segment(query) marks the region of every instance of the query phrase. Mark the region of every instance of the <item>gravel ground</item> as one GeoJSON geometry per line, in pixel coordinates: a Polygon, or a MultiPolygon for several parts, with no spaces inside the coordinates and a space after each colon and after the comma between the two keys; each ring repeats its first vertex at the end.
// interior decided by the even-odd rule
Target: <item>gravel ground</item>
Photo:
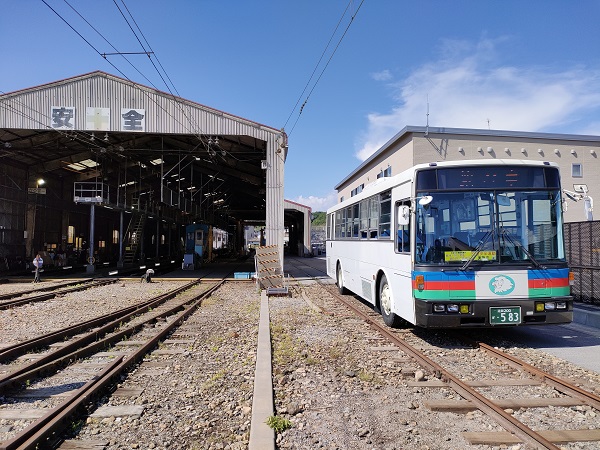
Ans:
{"type": "Polygon", "coordinates": [[[107,443],[106,450],[135,448],[146,449],[245,449],[248,445],[252,402],[260,297],[251,284],[229,283],[204,302],[202,306],[170,339],[176,344],[169,345],[168,341],[136,368],[119,387],[123,389],[143,389],[142,394],[131,397],[112,397],[105,399],[101,406],[137,405],[144,407],[141,417],[125,417],[89,418],[77,435],[78,440],[97,440],[107,443]]]}
{"type": "MultiPolygon", "coordinates": [[[[461,399],[450,389],[408,385],[428,375],[398,350],[392,348],[369,327],[341,307],[319,286],[292,287],[292,297],[271,297],[270,304],[276,418],[281,428],[276,440],[278,449],[382,450],[415,449],[529,449],[523,444],[495,447],[469,445],[460,433],[467,431],[503,431],[479,411],[462,414],[433,412],[424,405],[427,400],[461,399]]],[[[144,410],[138,415],[92,416],[75,428],[73,439],[103,443],[106,449],[246,449],[248,445],[252,401],[260,296],[250,283],[228,283],[208,300],[176,333],[123,380],[119,388],[138,393],[123,396],[113,395],[102,400],[100,407],[136,406],[144,410]]],[[[398,331],[426,351],[430,357],[455,363],[456,370],[475,379],[498,377],[520,378],[525,376],[505,366],[501,375],[488,375],[489,361],[483,352],[461,349],[443,345],[443,335],[419,341],[407,332],[398,331]]],[[[598,428],[598,412],[586,407],[517,410],[513,413],[536,429],[598,428]]],[[[537,350],[511,347],[511,343],[503,342],[505,347],[538,367],[552,367],[553,373],[578,378],[586,388],[600,386],[600,375],[588,372],[537,350]]],[[[561,395],[549,388],[524,387],[505,389],[491,388],[485,391],[498,398],[542,395],[552,397],[561,395]]],[[[145,289],[159,289],[163,284],[124,283],[113,287],[116,295],[134,298],[146,295],[145,289]]],[[[600,442],[560,445],[564,449],[599,449],[600,442]]],[[[31,304],[26,311],[36,317],[49,316],[52,308],[38,314],[31,304]]],[[[23,319],[20,326],[27,329],[30,323],[23,319]]],[[[0,327],[7,323],[0,313],[0,327]]],[[[40,327],[35,319],[30,325],[40,327]]]]}
{"type": "MultiPolygon", "coordinates": [[[[0,311],[0,347],[20,342],[88,320],[101,315],[127,307],[161,294],[182,285],[182,281],[163,281],[148,283],[141,283],[137,281],[119,281],[118,282],[77,292],[72,292],[60,297],[0,311]]],[[[9,284],[0,284],[0,294],[26,290],[22,283],[11,283],[9,284]]],[[[30,288],[32,283],[25,283],[30,288]]]]}
{"type": "MultiPolygon", "coordinates": [[[[503,431],[479,411],[462,414],[433,412],[423,405],[428,400],[460,400],[459,396],[449,389],[408,386],[408,382],[421,378],[420,370],[399,351],[395,351],[366,325],[346,314],[317,287],[304,287],[307,297],[326,312],[335,311],[333,315],[322,314],[296,298],[280,298],[271,300],[271,317],[274,346],[274,380],[277,414],[290,421],[292,427],[277,436],[277,446],[283,449],[363,449],[367,450],[496,448],[527,449],[525,444],[496,447],[469,445],[460,434],[467,431],[503,431]]],[[[474,380],[493,378],[520,378],[524,375],[507,367],[501,367],[501,374],[489,375],[490,361],[482,351],[474,350],[452,349],[442,335],[433,333],[424,341],[404,332],[413,345],[420,347],[433,359],[453,362],[453,372],[474,380]]],[[[509,411],[535,429],[598,429],[598,413],[585,405],[571,408],[525,409],[509,411]]],[[[586,387],[600,386],[600,376],[575,367],[537,350],[519,349],[520,356],[529,361],[551,361],[555,373],[570,374],[586,380],[586,387]]],[[[537,396],[552,397],[563,396],[550,387],[482,388],[491,398],[513,398],[537,396]]],[[[560,445],[563,449],[599,449],[600,442],[560,445]]]]}

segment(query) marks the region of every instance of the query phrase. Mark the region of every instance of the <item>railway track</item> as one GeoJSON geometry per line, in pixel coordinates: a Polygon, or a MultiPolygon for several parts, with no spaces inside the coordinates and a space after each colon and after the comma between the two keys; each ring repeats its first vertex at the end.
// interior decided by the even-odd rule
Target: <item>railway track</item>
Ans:
{"type": "Polygon", "coordinates": [[[79,413],[86,410],[92,401],[110,388],[122,375],[151,351],[200,306],[203,300],[222,285],[223,280],[208,287],[194,282],[161,296],[132,311],[122,313],[117,319],[112,318],[109,323],[63,345],[58,345],[56,350],[41,355],[26,355],[34,360],[0,379],[0,394],[10,406],[5,405],[0,416],[5,422],[13,417],[14,423],[11,427],[11,436],[0,443],[0,449],[5,450],[52,447],[56,441],[61,439],[62,430],[79,413]],[[36,410],[26,409],[32,398],[38,398],[36,410]]]}
{"type": "Polygon", "coordinates": [[[8,294],[4,294],[0,299],[5,301],[0,301],[0,310],[3,310],[23,305],[51,299],[61,295],[65,295],[72,292],[76,292],[117,282],[117,279],[101,279],[97,280],[91,279],[85,279],[72,282],[35,289],[22,292],[16,292],[8,294]],[[35,294],[38,292],[43,292],[45,291],[52,291],[47,293],[35,294]]]}
{"type": "MultiPolygon", "coordinates": [[[[558,450],[557,444],[569,443],[600,442],[600,429],[537,429],[536,424],[518,420],[519,412],[531,408],[551,410],[555,408],[592,408],[597,414],[600,409],[600,398],[589,390],[583,389],[570,381],[543,371],[486,343],[458,336],[439,338],[445,332],[414,330],[393,330],[384,325],[380,315],[351,295],[340,295],[332,286],[323,286],[329,294],[367,324],[387,341],[397,347],[424,371],[418,380],[408,384],[413,387],[435,389],[451,389],[462,398],[456,400],[434,401],[425,402],[425,406],[434,411],[467,413],[474,410],[480,410],[504,428],[505,432],[477,432],[463,433],[464,439],[471,444],[502,445],[525,443],[529,448],[558,450]],[[468,366],[472,358],[473,346],[489,360],[486,368],[468,366]],[[445,342],[440,346],[428,344],[426,340],[432,339],[445,342]],[[460,365],[459,375],[454,370],[460,365]]],[[[297,268],[313,278],[315,267],[306,269],[304,261],[297,268]]],[[[328,314],[345,314],[338,311],[324,310],[328,314]]]]}
{"type": "MultiPolygon", "coordinates": [[[[561,410],[560,416],[598,411],[596,407],[563,393],[538,374],[530,374],[526,365],[492,359],[476,344],[443,332],[427,333],[382,328],[435,364],[431,367],[386,338],[373,323],[383,325],[379,314],[352,296],[342,296],[365,315],[358,316],[337,299],[333,286],[323,287],[324,276],[310,260],[300,260],[299,265],[307,275],[296,278],[292,291],[296,298],[273,298],[270,304],[290,321],[290,333],[299,333],[307,343],[307,348],[296,350],[277,320],[272,324],[272,339],[283,341],[275,346],[273,380],[277,391],[290,384],[284,405],[278,400],[278,409],[296,422],[288,438],[300,436],[306,428],[312,432],[298,440],[280,441],[283,447],[290,442],[298,448],[329,448],[326,439],[315,434],[320,422],[338,418],[345,424],[342,448],[355,449],[390,448],[375,430],[371,429],[346,406],[339,409],[335,404],[346,396],[356,409],[384,420],[377,423],[384,429],[395,428],[396,448],[424,448],[419,432],[425,437],[444,416],[467,417],[476,412],[471,427],[459,427],[460,439],[449,436],[433,445],[429,442],[429,449],[463,449],[467,445],[510,445],[521,441],[520,448],[557,448],[556,436],[545,436],[548,431],[560,431],[545,423],[536,424],[526,420],[528,411],[535,411],[534,417],[547,417],[561,410]],[[490,414],[454,385],[444,371],[457,372],[454,376],[467,387],[498,404],[503,414],[523,421],[525,426],[538,432],[549,444],[506,431],[502,433],[490,414]],[[343,349],[352,351],[354,344],[364,344],[368,346],[357,354],[371,354],[370,361],[348,357],[353,367],[346,365],[331,372],[332,363],[343,349]],[[377,377],[380,372],[387,377],[396,377],[392,384],[412,393],[406,407],[397,405],[394,392],[377,377]],[[307,309],[300,295],[318,312],[306,325],[299,314],[286,312],[287,305],[307,309]],[[333,340],[313,359],[314,341],[324,334],[332,333],[333,340]],[[514,396],[535,398],[538,403],[534,409],[513,403],[514,396]],[[298,403],[298,392],[303,389],[313,392],[317,399],[298,403]],[[358,330],[359,340],[347,339],[348,330],[358,330]],[[311,367],[320,367],[324,374],[312,373],[311,367]],[[545,407],[538,404],[549,399],[554,404],[545,407]],[[311,301],[309,297],[317,292],[318,301],[311,301]]],[[[207,303],[212,309],[208,315],[203,306],[203,319],[186,331],[168,332],[152,345],[158,356],[138,357],[162,365],[139,364],[125,379],[115,370],[135,357],[122,355],[126,351],[145,346],[146,340],[126,334],[115,340],[113,350],[80,360],[75,356],[66,359],[78,361],[45,380],[37,379],[38,371],[14,381],[26,389],[20,394],[7,388],[0,411],[0,431],[5,422],[1,418],[3,409],[27,411],[32,403],[49,410],[56,409],[64,396],[81,391],[81,403],[65,413],[69,418],[59,418],[55,429],[47,431],[54,440],[66,429],[75,427],[71,418],[82,413],[89,418],[87,425],[77,431],[73,445],[60,448],[203,448],[204,443],[240,444],[231,448],[244,448],[249,425],[247,417],[251,397],[253,365],[251,359],[257,302],[251,288],[230,291],[226,299],[207,303]],[[109,377],[100,390],[150,391],[137,399],[97,401],[98,394],[84,394],[83,389],[90,379],[96,377],[109,377]],[[108,412],[104,419],[88,416],[89,404],[130,407],[129,413],[108,412]],[[189,356],[158,355],[176,342],[190,350],[189,356]],[[165,385],[164,393],[156,394],[149,380],[161,377],[155,381],[165,385]],[[141,408],[136,419],[126,417],[141,408]],[[93,446],[85,447],[86,439],[93,440],[93,446]],[[192,372],[184,371],[189,364],[192,372]],[[144,447],[150,441],[154,447],[144,447]]],[[[571,442],[562,448],[594,449],[597,427],[592,426],[584,440],[571,430],[561,430],[560,442],[571,442]]],[[[152,330],[159,333],[178,316],[173,315],[144,326],[136,321],[119,328],[115,335],[131,326],[148,338],[152,330]]],[[[16,419],[15,431],[27,422],[34,423],[34,419],[16,419]]],[[[323,435],[329,437],[336,433],[328,421],[323,435]]],[[[154,306],[149,314],[159,313],[154,306]]],[[[13,448],[28,448],[22,444],[13,448]]],[[[247,283],[230,283],[241,286],[247,283]]]]}
{"type": "MultiPolygon", "coordinates": [[[[168,292],[119,310],[42,335],[0,348],[0,363],[4,363],[34,350],[42,349],[58,342],[63,342],[62,346],[54,351],[45,358],[41,357],[28,365],[31,369],[36,365],[40,365],[45,359],[49,360],[62,354],[66,354],[72,349],[78,348],[85,340],[89,342],[104,335],[118,327],[125,321],[129,320],[133,317],[158,306],[173,297],[197,284],[198,280],[174,289],[168,292]],[[65,343],[66,339],[93,330],[93,332],[70,343],[65,343]]],[[[4,380],[0,377],[0,387],[4,380]]]]}

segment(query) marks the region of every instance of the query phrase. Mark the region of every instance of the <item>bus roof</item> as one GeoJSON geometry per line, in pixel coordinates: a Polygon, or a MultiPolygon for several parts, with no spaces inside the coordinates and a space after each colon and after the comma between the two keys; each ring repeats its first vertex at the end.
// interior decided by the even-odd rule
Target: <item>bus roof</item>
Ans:
{"type": "Polygon", "coordinates": [[[498,166],[502,165],[511,166],[549,166],[558,168],[558,164],[554,162],[507,159],[495,159],[491,160],[472,160],[450,161],[436,162],[419,164],[407,169],[400,173],[390,177],[379,178],[373,182],[366,185],[360,193],[341,202],[333,206],[327,210],[328,214],[336,210],[347,206],[363,199],[392,188],[406,182],[413,182],[416,171],[426,168],[439,167],[478,166],[498,166]]]}

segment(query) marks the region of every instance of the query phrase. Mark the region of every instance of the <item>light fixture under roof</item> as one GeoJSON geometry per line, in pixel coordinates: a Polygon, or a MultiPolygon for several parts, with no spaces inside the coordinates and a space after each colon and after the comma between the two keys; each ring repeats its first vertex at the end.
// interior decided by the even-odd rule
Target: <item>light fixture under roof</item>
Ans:
{"type": "Polygon", "coordinates": [[[75,163],[69,164],[66,166],[74,170],[79,171],[85,170],[89,168],[93,168],[99,165],[94,161],[90,159],[86,159],[75,163]]]}

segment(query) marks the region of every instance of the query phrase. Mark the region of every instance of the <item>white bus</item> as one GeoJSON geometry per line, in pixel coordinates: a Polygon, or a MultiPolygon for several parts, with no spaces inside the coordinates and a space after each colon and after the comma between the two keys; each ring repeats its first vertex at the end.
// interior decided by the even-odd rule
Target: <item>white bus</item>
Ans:
{"type": "Polygon", "coordinates": [[[480,327],[512,325],[569,323],[573,317],[571,287],[573,278],[565,258],[563,235],[562,199],[558,166],[554,163],[511,160],[441,162],[418,165],[395,176],[379,179],[358,194],[327,210],[327,273],[336,280],[340,293],[353,292],[375,306],[388,326],[397,327],[405,321],[421,327],[480,327]]]}

